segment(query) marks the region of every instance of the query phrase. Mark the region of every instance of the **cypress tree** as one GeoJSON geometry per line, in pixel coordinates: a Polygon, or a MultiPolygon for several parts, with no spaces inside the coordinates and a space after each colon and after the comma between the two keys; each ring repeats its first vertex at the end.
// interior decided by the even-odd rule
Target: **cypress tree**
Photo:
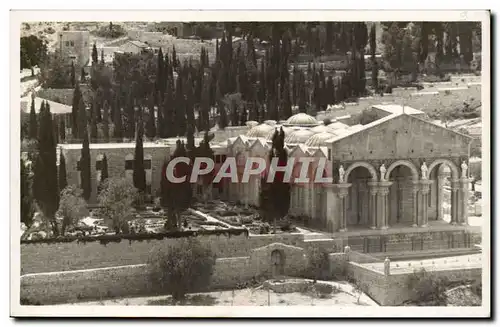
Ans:
{"type": "Polygon", "coordinates": [[[39,116],[40,121],[38,135],[38,155],[35,163],[33,187],[33,194],[41,211],[51,224],[54,235],[58,236],[58,230],[55,215],[59,205],[59,192],[58,192],[56,143],[54,137],[52,122],[52,115],[50,111],[50,106],[46,106],[42,101],[42,107],[39,116]]]}
{"type": "Polygon", "coordinates": [[[241,112],[239,125],[241,126],[245,126],[246,123],[248,118],[248,112],[246,108],[246,105],[243,104],[242,106],[242,110],[241,112]]]}
{"type": "Polygon", "coordinates": [[[133,98],[131,94],[129,94],[128,101],[126,108],[126,113],[125,113],[127,125],[126,130],[125,137],[130,138],[128,139],[133,139],[135,135],[135,124],[136,126],[135,117],[135,107],[133,98]]]}
{"type": "Polygon", "coordinates": [[[302,113],[306,113],[307,109],[306,107],[307,105],[307,91],[305,83],[305,76],[303,72],[300,72],[299,75],[299,84],[298,82],[299,88],[298,86],[299,96],[298,101],[299,111],[302,113]]]}
{"type": "Polygon", "coordinates": [[[61,142],[63,142],[65,141],[66,133],[65,128],[66,130],[65,121],[64,119],[61,119],[60,123],[59,134],[59,138],[61,142]]]}
{"type": "Polygon", "coordinates": [[[85,76],[86,76],[85,72],[84,67],[81,68],[81,72],[80,79],[81,83],[85,83],[86,81],[85,76]]]}
{"type": "Polygon", "coordinates": [[[79,117],[79,111],[80,111],[79,107],[82,99],[82,95],[80,89],[79,84],[77,83],[74,90],[73,94],[72,107],[71,120],[72,118],[72,127],[71,125],[73,138],[78,138],[80,134],[79,134],[78,130],[79,124],[78,125],[79,117]]]}
{"type": "Polygon", "coordinates": [[[72,87],[75,87],[76,82],[76,78],[75,67],[73,61],[71,63],[71,83],[72,87]]]}
{"type": "Polygon", "coordinates": [[[371,54],[372,76],[372,85],[374,90],[378,90],[378,64],[376,58],[376,25],[373,23],[370,30],[370,48],[371,54]]]}
{"type": "Polygon", "coordinates": [[[142,193],[146,191],[146,181],[144,165],[144,161],[143,138],[143,124],[142,119],[140,116],[137,128],[136,139],[134,160],[133,179],[134,186],[142,193]]]}
{"type": "Polygon", "coordinates": [[[103,137],[106,143],[107,142],[109,141],[109,106],[106,100],[105,99],[103,106],[103,117],[102,121],[103,131],[103,137]]]}
{"type": "Polygon", "coordinates": [[[208,131],[210,128],[209,124],[210,102],[210,92],[208,83],[204,83],[204,86],[202,92],[201,99],[201,103],[199,115],[201,117],[200,119],[200,123],[201,125],[199,127],[200,131],[203,130],[208,131]]]}
{"type": "Polygon", "coordinates": [[[107,158],[105,154],[104,153],[102,161],[101,178],[101,183],[103,182],[109,177],[108,170],[107,158]]]}
{"type": "Polygon", "coordinates": [[[96,113],[95,115],[96,110],[94,109],[97,105],[95,99],[90,109],[90,138],[93,143],[97,142],[98,135],[98,131],[96,113]]]}
{"type": "Polygon", "coordinates": [[[149,107],[148,116],[148,120],[146,123],[146,135],[149,139],[153,139],[157,136],[156,135],[155,112],[153,95],[150,96],[149,107]]]}
{"type": "Polygon", "coordinates": [[[105,64],[104,55],[104,51],[105,50],[101,49],[101,65],[104,65],[105,64]]]}
{"type": "Polygon", "coordinates": [[[121,107],[117,96],[114,103],[116,103],[115,104],[113,112],[114,112],[113,122],[114,126],[113,133],[113,137],[120,140],[123,139],[123,135],[122,116],[121,107]]]}
{"type": "Polygon", "coordinates": [[[59,144],[59,126],[58,121],[59,121],[56,116],[54,116],[53,121],[53,125],[54,131],[53,129],[54,137],[56,144],[59,144]]]}
{"type": "Polygon", "coordinates": [[[89,138],[88,133],[85,127],[83,134],[83,141],[81,153],[80,165],[81,187],[83,191],[83,197],[87,202],[90,198],[91,194],[91,163],[89,142],[89,138]]]}
{"type": "Polygon", "coordinates": [[[156,84],[155,95],[157,98],[155,102],[155,104],[159,109],[161,102],[162,104],[162,99],[159,98],[160,95],[162,95],[165,89],[165,77],[166,79],[165,73],[166,73],[163,53],[161,47],[159,48],[157,59],[157,69],[156,84]]]}
{"type": "Polygon", "coordinates": [[[282,118],[287,119],[292,116],[292,105],[290,97],[290,84],[287,80],[284,86],[282,97],[282,105],[283,107],[281,111],[283,116],[282,118]]]}
{"type": "Polygon", "coordinates": [[[33,96],[31,103],[30,113],[29,120],[29,138],[32,139],[36,139],[38,134],[38,127],[37,116],[35,110],[35,101],[33,96]]]}
{"type": "Polygon", "coordinates": [[[164,99],[162,108],[163,112],[163,116],[165,124],[164,129],[159,132],[163,133],[163,137],[173,137],[177,136],[176,119],[174,107],[175,103],[174,101],[173,80],[169,78],[167,81],[166,93],[164,99]]]}
{"type": "Polygon", "coordinates": [[[97,64],[98,62],[98,54],[95,42],[93,45],[92,52],[92,64],[97,64]]]}
{"type": "Polygon", "coordinates": [[[109,178],[108,171],[107,158],[105,154],[104,153],[101,163],[101,172],[100,179],[98,182],[98,193],[100,193],[103,187],[105,180],[109,178]]]}
{"type": "Polygon", "coordinates": [[[175,108],[176,128],[177,136],[182,136],[186,135],[186,126],[187,128],[186,119],[187,119],[186,114],[186,103],[184,95],[183,88],[182,74],[179,74],[178,79],[177,77],[175,92],[176,90],[175,101],[175,108]]]}
{"type": "Polygon", "coordinates": [[[58,178],[58,182],[59,192],[61,192],[67,185],[67,177],[66,166],[65,157],[62,151],[60,153],[59,161],[58,178]]]}
{"type": "Polygon", "coordinates": [[[31,187],[31,182],[29,169],[26,165],[25,161],[21,158],[20,163],[20,203],[21,211],[20,209],[21,217],[21,223],[24,223],[28,227],[32,226],[33,219],[33,215],[35,211],[33,201],[33,197],[31,187]]]}
{"type": "Polygon", "coordinates": [[[175,70],[179,67],[176,54],[175,46],[174,44],[172,51],[172,65],[174,70],[175,70]]]}

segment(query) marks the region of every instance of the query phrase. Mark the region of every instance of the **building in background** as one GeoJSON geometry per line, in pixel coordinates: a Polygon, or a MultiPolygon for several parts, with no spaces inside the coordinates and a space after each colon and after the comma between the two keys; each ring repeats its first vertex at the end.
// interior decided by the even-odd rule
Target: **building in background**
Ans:
{"type": "Polygon", "coordinates": [[[58,37],[58,49],[63,56],[63,57],[67,59],[69,64],[72,60],[76,66],[81,67],[86,66],[90,59],[91,46],[90,45],[90,31],[60,31],[58,37]]]}

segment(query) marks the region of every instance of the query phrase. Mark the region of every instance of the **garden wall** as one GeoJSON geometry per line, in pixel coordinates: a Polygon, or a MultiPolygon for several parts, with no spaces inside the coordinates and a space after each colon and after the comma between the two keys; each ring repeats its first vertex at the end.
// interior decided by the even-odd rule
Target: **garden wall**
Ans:
{"type": "MultiPolygon", "coordinates": [[[[385,275],[384,272],[353,262],[348,262],[347,267],[347,276],[356,281],[362,290],[371,297],[379,304],[385,306],[391,306],[400,305],[409,300],[411,295],[407,285],[409,278],[414,272],[393,274],[385,275]]],[[[450,282],[472,280],[481,280],[482,268],[458,268],[460,269],[436,270],[428,271],[429,275],[437,277],[446,277],[450,282]]]]}
{"type": "MultiPolygon", "coordinates": [[[[21,244],[21,274],[62,271],[142,264],[146,263],[150,254],[160,249],[164,249],[177,241],[171,238],[162,240],[136,241],[129,242],[123,239],[120,243],[109,243],[103,246],[98,242],[83,243],[73,242],[69,243],[35,244],[21,244]]],[[[308,248],[312,246],[317,242],[304,242],[304,234],[292,234],[266,235],[215,236],[211,235],[198,236],[200,242],[211,249],[218,258],[237,257],[248,256],[251,250],[265,246],[276,242],[294,246],[308,248]]],[[[323,240],[320,245],[326,246],[323,240]]]]}
{"type": "MultiPolygon", "coordinates": [[[[42,304],[70,303],[80,301],[90,301],[111,298],[160,295],[156,288],[149,283],[148,272],[148,266],[144,264],[105,268],[33,274],[21,276],[21,298],[36,301],[42,304]]],[[[273,243],[250,251],[249,256],[243,257],[221,258],[216,260],[210,288],[215,289],[234,287],[240,284],[261,276],[271,276],[272,269],[271,253],[276,250],[280,251],[285,259],[284,270],[284,275],[291,276],[300,276],[305,270],[308,261],[304,249],[279,243],[273,243]]]]}

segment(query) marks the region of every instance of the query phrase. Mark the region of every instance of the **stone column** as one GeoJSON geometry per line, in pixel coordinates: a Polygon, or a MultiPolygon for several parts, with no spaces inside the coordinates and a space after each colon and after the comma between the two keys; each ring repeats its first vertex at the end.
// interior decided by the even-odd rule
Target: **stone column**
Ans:
{"type": "Polygon", "coordinates": [[[419,201],[419,187],[418,185],[415,181],[412,188],[412,220],[413,222],[412,227],[418,227],[419,221],[418,209],[419,201]]]}
{"type": "Polygon", "coordinates": [[[428,204],[429,198],[430,184],[433,182],[429,180],[422,180],[421,183],[421,193],[422,197],[421,204],[422,204],[421,211],[421,227],[427,227],[428,225],[428,204]]]}
{"type": "Polygon", "coordinates": [[[377,227],[377,200],[378,186],[378,182],[368,182],[369,190],[370,194],[369,203],[369,208],[370,224],[371,224],[370,228],[372,229],[376,229],[377,227]]]}
{"type": "Polygon", "coordinates": [[[404,184],[405,180],[402,178],[398,178],[397,183],[397,222],[399,223],[402,217],[404,212],[403,209],[403,202],[402,204],[403,198],[404,184]]]}
{"type": "Polygon", "coordinates": [[[445,178],[446,177],[440,174],[438,169],[437,186],[437,205],[436,203],[437,211],[437,219],[439,220],[443,220],[443,193],[445,178]]]}
{"type": "Polygon", "coordinates": [[[379,217],[378,222],[380,229],[387,229],[389,228],[388,219],[388,215],[389,211],[388,208],[388,200],[389,188],[392,184],[392,182],[382,181],[383,182],[379,182],[378,203],[380,207],[378,211],[379,217]]]}
{"type": "Polygon", "coordinates": [[[325,209],[327,230],[332,233],[336,232],[337,226],[336,221],[338,214],[339,214],[337,210],[335,210],[335,200],[334,185],[332,184],[328,184],[324,186],[326,193],[325,209]]]}
{"type": "Polygon", "coordinates": [[[458,197],[459,185],[459,181],[454,179],[451,183],[451,206],[450,215],[451,217],[450,224],[455,225],[458,223],[458,205],[459,201],[458,197]]]}
{"type": "Polygon", "coordinates": [[[342,184],[336,184],[338,191],[338,196],[340,200],[340,209],[339,230],[340,232],[344,232],[347,231],[347,207],[348,193],[348,189],[353,184],[344,183],[342,184]]]}
{"type": "Polygon", "coordinates": [[[461,185],[462,201],[462,211],[458,221],[459,224],[464,225],[468,225],[468,216],[469,196],[470,194],[469,189],[472,179],[466,178],[462,178],[460,181],[461,185]]]}

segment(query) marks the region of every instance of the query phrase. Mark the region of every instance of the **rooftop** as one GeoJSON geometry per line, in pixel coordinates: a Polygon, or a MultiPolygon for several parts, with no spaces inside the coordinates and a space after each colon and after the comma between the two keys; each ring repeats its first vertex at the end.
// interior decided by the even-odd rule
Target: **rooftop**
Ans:
{"type": "Polygon", "coordinates": [[[392,114],[407,113],[405,114],[413,115],[424,114],[424,112],[413,108],[408,106],[403,106],[395,104],[380,104],[378,105],[374,105],[371,107],[381,110],[385,111],[392,114]]]}
{"type": "MultiPolygon", "coordinates": [[[[52,101],[37,97],[35,99],[35,112],[38,113],[40,109],[43,100],[44,101],[45,101],[49,104],[51,113],[56,114],[64,114],[71,113],[72,111],[72,107],[67,105],[52,101]]],[[[26,112],[30,112],[31,102],[31,96],[27,96],[23,98],[21,98],[21,109],[26,112]]]]}

